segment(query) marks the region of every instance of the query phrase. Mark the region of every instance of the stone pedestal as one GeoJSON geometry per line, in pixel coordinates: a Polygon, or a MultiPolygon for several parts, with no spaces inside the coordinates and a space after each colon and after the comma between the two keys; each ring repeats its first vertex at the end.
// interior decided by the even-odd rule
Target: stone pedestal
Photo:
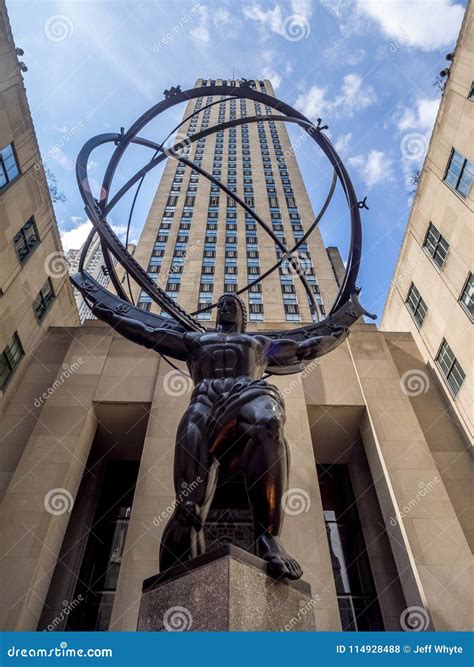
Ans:
{"type": "Polygon", "coordinates": [[[311,587],[307,582],[282,580],[276,581],[266,574],[266,563],[261,559],[235,546],[225,545],[144,581],[137,631],[315,631],[314,608],[317,604],[316,598],[311,597],[311,587]]]}

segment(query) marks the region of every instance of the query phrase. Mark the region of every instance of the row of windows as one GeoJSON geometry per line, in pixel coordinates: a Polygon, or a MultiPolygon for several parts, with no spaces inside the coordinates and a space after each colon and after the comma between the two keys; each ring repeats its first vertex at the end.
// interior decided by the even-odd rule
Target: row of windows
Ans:
{"type": "MultiPolygon", "coordinates": [[[[21,359],[24,355],[24,351],[17,333],[15,332],[5,348],[0,355],[0,390],[3,390],[12,376],[21,359]]],[[[33,308],[38,321],[42,320],[46,314],[55,298],[51,281],[48,277],[48,279],[33,302],[33,308]]]]}
{"type": "MultiPolygon", "coordinates": [[[[414,283],[411,283],[406,300],[406,305],[413,317],[419,329],[422,326],[428,310],[426,305],[414,283]]],[[[472,320],[474,320],[474,276],[470,272],[458,300],[472,320]]]]}
{"type": "MultiPolygon", "coordinates": [[[[443,340],[436,357],[436,362],[449,387],[454,395],[456,396],[460,389],[465,378],[465,374],[445,338],[443,340]]],[[[412,283],[409,290],[406,301],[406,305],[414,320],[419,329],[422,325],[427,313],[427,307],[415,285],[412,283]]],[[[474,315],[474,281],[472,272],[469,276],[462,293],[460,299],[472,319],[474,315]]]]}
{"type": "MultiPolygon", "coordinates": [[[[439,269],[442,269],[447,257],[449,249],[449,243],[432,223],[429,224],[423,245],[424,250],[428,254],[439,269]]],[[[469,273],[465,284],[458,300],[469,315],[472,320],[474,320],[473,291],[473,274],[469,273]]]]}

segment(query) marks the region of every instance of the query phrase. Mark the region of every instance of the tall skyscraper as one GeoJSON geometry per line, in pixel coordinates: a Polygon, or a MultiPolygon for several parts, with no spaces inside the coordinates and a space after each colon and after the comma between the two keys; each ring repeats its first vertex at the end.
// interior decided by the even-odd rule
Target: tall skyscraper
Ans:
{"type": "MultiPolygon", "coordinates": [[[[51,325],[78,324],[77,312],[68,278],[67,266],[63,257],[61,243],[24,86],[19,53],[15,46],[3,0],[0,5],[0,270],[0,415],[4,409],[26,368],[24,360],[38,345],[51,325]]],[[[10,437],[15,438],[14,429],[10,437]]]]}
{"type": "Polygon", "coordinates": [[[472,45],[474,40],[472,3],[469,3],[452,61],[406,232],[380,327],[386,331],[410,331],[426,361],[443,387],[454,416],[472,444],[474,437],[472,378],[473,361],[472,328],[474,317],[473,234],[474,199],[474,133],[473,129],[474,91],[472,64],[472,45]]]}
{"type": "MultiPolygon", "coordinates": [[[[108,285],[110,280],[107,268],[104,263],[104,259],[99,237],[97,237],[91,245],[87,253],[84,263],[84,269],[101,285],[105,287],[108,285]]],[[[91,309],[81,294],[75,289],[74,294],[81,324],[87,319],[94,319],[91,309]]],[[[78,249],[72,249],[67,252],[66,257],[69,269],[69,273],[72,275],[77,272],[82,251],[82,248],[78,249]]],[[[113,265],[117,264],[115,258],[112,258],[113,265]]]]}
{"type": "MultiPolygon", "coordinates": [[[[253,218],[210,181],[169,157],[134,256],[157,282],[186,309],[203,311],[197,316],[202,320],[210,320],[216,312],[204,310],[225,291],[237,291],[269,269],[282,254],[281,248],[257,224],[253,218]]],[[[273,232],[284,245],[291,249],[314,220],[314,214],[285,125],[279,122],[262,120],[217,132],[186,147],[180,152],[221,181],[271,224],[273,232]]],[[[318,228],[299,249],[300,267],[295,270],[287,260],[261,284],[254,285],[243,297],[248,306],[248,315],[251,322],[279,323],[317,320],[325,316],[327,304],[331,305],[338,291],[336,279],[319,231],[318,228]],[[311,314],[306,292],[297,275],[298,270],[304,274],[317,306],[311,314]]],[[[202,89],[202,96],[189,102],[184,113],[183,120],[206,105],[215,104],[187,121],[180,129],[177,140],[218,123],[248,116],[272,114],[272,108],[249,100],[220,100],[207,94],[206,87],[212,84],[243,85],[238,81],[198,79],[194,87],[202,89]]],[[[270,81],[253,80],[245,84],[274,96],[270,81]]],[[[141,308],[152,308],[150,297],[141,293],[137,298],[141,308]]]]}

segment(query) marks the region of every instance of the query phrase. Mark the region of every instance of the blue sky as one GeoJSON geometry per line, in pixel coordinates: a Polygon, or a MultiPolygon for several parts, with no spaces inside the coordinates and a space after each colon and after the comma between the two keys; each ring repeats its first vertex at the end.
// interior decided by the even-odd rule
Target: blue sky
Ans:
{"type": "MultiPolygon", "coordinates": [[[[68,201],[55,206],[65,249],[80,246],[89,229],[75,182],[74,163],[82,144],[92,135],[127,127],[173,85],[191,88],[197,78],[238,78],[271,78],[277,95],[313,119],[321,117],[329,127],[328,134],[344,158],[360,199],[367,195],[370,211],[363,211],[364,255],[359,280],[364,306],[381,315],[410,209],[408,175],[422,164],[441,96],[432,83],[446,65],[445,54],[453,49],[465,9],[462,0],[236,0],[232,1],[136,0],[61,1],[6,0],[16,44],[26,52],[22,58],[28,68],[24,80],[44,162],[53,172],[68,201]]],[[[331,178],[327,164],[293,128],[290,133],[315,210],[323,201],[331,178]]],[[[339,245],[343,254],[347,251],[348,225],[341,196],[335,200],[321,228],[326,244],[339,245]]],[[[131,238],[138,238],[160,176],[156,172],[145,181],[134,217],[131,238]]],[[[175,108],[149,129],[148,136],[158,141],[178,122],[183,111],[175,108]]],[[[119,172],[117,184],[145,161],[149,154],[138,148],[119,172]]],[[[119,232],[126,223],[128,199],[113,212],[112,221],[119,232]]],[[[92,176],[99,181],[108,152],[100,151],[90,165],[92,176]]]]}

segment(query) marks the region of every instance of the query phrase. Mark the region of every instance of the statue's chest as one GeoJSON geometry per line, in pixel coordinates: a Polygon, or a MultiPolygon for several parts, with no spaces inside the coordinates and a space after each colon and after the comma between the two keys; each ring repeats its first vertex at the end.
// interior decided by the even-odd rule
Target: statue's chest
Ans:
{"type": "Polygon", "coordinates": [[[206,346],[203,351],[206,357],[207,365],[211,365],[214,377],[222,377],[232,373],[246,366],[250,351],[248,348],[238,344],[227,343],[206,346]]]}

